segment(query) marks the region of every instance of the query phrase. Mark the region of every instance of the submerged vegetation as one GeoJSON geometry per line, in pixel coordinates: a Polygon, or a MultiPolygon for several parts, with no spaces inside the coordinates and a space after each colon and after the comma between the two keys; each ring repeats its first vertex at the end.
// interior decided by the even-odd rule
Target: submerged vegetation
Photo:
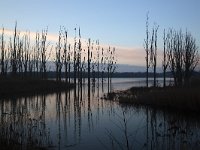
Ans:
{"type": "MultiPolygon", "coordinates": [[[[37,91],[52,91],[49,89],[54,89],[56,90],[61,89],[64,87],[71,87],[70,85],[72,82],[75,86],[73,87],[81,87],[85,82],[85,78],[88,77],[88,85],[90,88],[90,81],[93,83],[97,81],[100,82],[100,78],[102,78],[102,84],[106,77],[108,80],[108,84],[110,85],[112,75],[116,68],[116,61],[115,48],[108,47],[108,49],[101,47],[98,39],[96,42],[89,39],[85,44],[81,38],[81,32],[79,27],[78,32],[78,38],[77,35],[77,28],[75,28],[75,34],[74,41],[70,43],[68,39],[68,34],[67,30],[63,27],[61,27],[58,36],[58,40],[55,45],[50,41],[48,41],[48,28],[41,31],[43,33],[35,32],[35,39],[31,36],[29,32],[22,34],[20,32],[17,28],[17,22],[15,25],[13,36],[9,37],[6,33],[6,29],[2,28],[2,32],[0,38],[0,76],[2,84],[8,84],[5,86],[13,87],[13,91],[6,89],[1,91],[1,95],[12,94],[23,93],[30,92],[35,90],[34,85],[39,87],[36,88],[37,91]],[[56,81],[48,81],[48,72],[53,71],[56,73],[56,81]],[[55,86],[45,88],[46,83],[55,86]],[[64,71],[64,80],[60,80],[63,76],[62,74],[64,71]],[[70,86],[63,86],[64,82],[70,86]],[[33,86],[29,85],[30,83],[34,83],[33,86]],[[98,76],[94,75],[98,73],[98,76]]],[[[108,92],[111,90],[109,85],[108,92]]]]}

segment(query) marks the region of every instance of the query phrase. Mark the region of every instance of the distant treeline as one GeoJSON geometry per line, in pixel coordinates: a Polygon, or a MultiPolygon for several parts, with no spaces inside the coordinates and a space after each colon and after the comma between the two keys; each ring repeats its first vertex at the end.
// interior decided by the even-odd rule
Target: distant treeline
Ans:
{"type": "MultiPolygon", "coordinates": [[[[113,78],[145,78],[146,76],[146,72],[117,72],[113,73],[113,78]]],[[[47,74],[48,78],[56,78],[56,72],[48,72],[47,74]]],[[[171,72],[166,72],[166,77],[169,78],[173,78],[173,76],[171,72]]],[[[200,77],[200,73],[198,72],[193,72],[193,76],[198,77],[200,77]]],[[[155,75],[159,78],[164,76],[163,73],[158,73],[155,75]]],[[[150,78],[153,78],[154,74],[153,72],[150,72],[149,75],[150,78]]],[[[92,77],[98,78],[98,72],[95,72],[94,76],[92,77]]],[[[88,75],[87,72],[84,75],[83,73],[83,78],[87,78],[88,75]]],[[[106,74],[105,72],[103,77],[106,78],[107,76],[107,72],[106,74]]],[[[71,72],[70,77],[73,78],[73,72],[71,72]]],[[[61,75],[63,79],[64,77],[64,72],[61,75]]],[[[102,78],[101,74],[99,77],[100,78],[102,78]]]]}
{"type": "MultiPolygon", "coordinates": [[[[112,77],[115,78],[145,78],[146,76],[146,72],[115,72],[112,77]]],[[[48,72],[47,74],[48,78],[56,78],[56,72],[48,72]]],[[[98,78],[99,73],[100,74],[99,78],[102,78],[101,73],[95,72],[93,75],[93,77],[98,78]]],[[[171,77],[171,78],[173,77],[171,73],[172,72],[167,72],[166,75],[166,77],[171,77]]],[[[83,75],[83,78],[87,78],[88,76],[87,72],[86,71],[83,75]]],[[[163,73],[157,73],[157,77],[163,77],[163,73]]],[[[106,71],[103,75],[103,78],[106,78],[108,76],[106,71]]],[[[154,74],[153,73],[149,73],[149,77],[153,77],[154,74]]],[[[75,73],[71,72],[70,77],[73,78],[73,74],[75,73]]],[[[62,77],[63,78],[64,78],[64,74],[65,75],[63,71],[61,75],[62,77]]],[[[199,75],[200,77],[200,73],[195,72],[195,75],[199,75]]]]}

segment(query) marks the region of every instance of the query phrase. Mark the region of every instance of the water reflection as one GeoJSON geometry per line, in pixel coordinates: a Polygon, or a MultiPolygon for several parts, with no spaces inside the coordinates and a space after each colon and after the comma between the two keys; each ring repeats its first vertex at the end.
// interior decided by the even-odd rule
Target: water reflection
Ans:
{"type": "Polygon", "coordinates": [[[17,148],[24,147],[22,148],[26,149],[29,147],[37,146],[42,147],[49,145],[50,146],[52,142],[50,139],[49,129],[47,127],[45,116],[45,108],[46,96],[44,95],[40,95],[42,96],[38,96],[27,98],[23,98],[19,100],[15,99],[7,100],[2,100],[0,101],[1,109],[0,118],[1,116],[0,129],[0,134],[2,149],[5,145],[9,145],[10,148],[17,148]]]}
{"type": "MultiPolygon", "coordinates": [[[[101,97],[104,92],[101,84],[93,86],[88,94],[87,86],[83,86],[82,89],[79,89],[47,95],[36,95],[32,97],[27,97],[0,101],[0,139],[1,147],[12,148],[28,149],[31,147],[37,148],[58,149],[145,149],[149,150],[154,149],[199,149],[200,140],[200,128],[199,118],[195,116],[186,117],[178,114],[155,110],[148,108],[140,108],[129,106],[120,105],[116,102],[102,100],[101,97]]],[[[112,87],[118,89],[119,82],[114,83],[112,87]]],[[[120,81],[120,89],[124,83],[120,81]]],[[[126,81],[124,85],[128,85],[126,81]]]]}

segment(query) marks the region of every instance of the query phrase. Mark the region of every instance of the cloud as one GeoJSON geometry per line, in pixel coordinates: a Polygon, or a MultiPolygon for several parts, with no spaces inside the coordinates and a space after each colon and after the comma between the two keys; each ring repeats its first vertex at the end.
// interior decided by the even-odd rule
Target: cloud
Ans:
{"type": "Polygon", "coordinates": [[[121,64],[139,65],[144,65],[145,57],[144,49],[140,48],[136,48],[135,46],[135,48],[123,47],[116,47],[116,51],[118,59],[118,62],[121,64]]]}

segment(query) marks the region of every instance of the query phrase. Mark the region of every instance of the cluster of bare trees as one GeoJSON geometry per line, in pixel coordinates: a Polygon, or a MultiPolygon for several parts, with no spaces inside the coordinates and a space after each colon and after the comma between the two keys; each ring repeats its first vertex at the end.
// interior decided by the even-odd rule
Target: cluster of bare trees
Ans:
{"type": "Polygon", "coordinates": [[[199,56],[197,47],[195,39],[187,30],[184,34],[181,30],[177,31],[172,29],[169,29],[166,39],[166,48],[167,48],[165,56],[166,55],[167,55],[169,68],[174,78],[174,82],[175,86],[189,86],[189,82],[193,72],[198,63],[199,59],[199,56]]]}
{"type": "Polygon", "coordinates": [[[31,39],[29,31],[23,35],[17,30],[17,24],[16,22],[13,36],[9,37],[5,34],[4,27],[2,31],[0,38],[0,48],[1,52],[0,55],[0,59],[1,75],[4,76],[10,75],[14,76],[29,77],[38,77],[43,79],[47,78],[47,73],[50,69],[50,67],[56,72],[56,80],[59,81],[64,77],[65,81],[69,83],[72,81],[76,84],[81,85],[85,82],[85,78],[88,78],[88,84],[90,85],[90,81],[95,82],[98,78],[98,83],[101,78],[103,83],[104,78],[108,78],[108,84],[110,84],[112,75],[116,67],[116,63],[115,48],[108,47],[107,49],[104,47],[100,48],[99,40],[95,41],[88,39],[87,46],[82,44],[81,33],[80,29],[75,28],[74,31],[75,31],[74,42],[68,42],[68,32],[64,27],[60,27],[58,38],[56,45],[51,44],[47,40],[48,29],[43,30],[42,33],[37,32],[35,36],[35,40],[31,39]],[[53,67],[48,65],[53,61],[54,63],[53,67]],[[106,73],[107,77],[103,74],[106,73]]]}
{"type": "Polygon", "coordinates": [[[154,81],[154,86],[156,86],[156,76],[157,60],[157,34],[159,26],[155,24],[153,28],[152,27],[152,32],[149,31],[149,17],[147,13],[146,28],[146,39],[144,40],[144,44],[146,55],[145,59],[146,61],[146,85],[148,88],[149,84],[148,86],[149,80],[148,82],[149,78],[149,68],[152,67],[153,67],[154,81]]]}
{"type": "Polygon", "coordinates": [[[56,79],[60,81],[61,79],[63,66],[64,66],[65,78],[66,81],[70,82],[70,79],[72,75],[73,77],[73,81],[78,87],[82,87],[82,84],[85,83],[85,79],[87,78],[89,91],[90,91],[90,84],[94,85],[95,82],[99,83],[101,77],[103,83],[105,77],[104,72],[106,72],[108,83],[108,91],[110,91],[111,79],[116,68],[116,61],[115,48],[111,48],[109,45],[108,49],[103,48],[105,47],[100,48],[99,40],[95,41],[88,39],[86,48],[83,46],[81,36],[81,32],[79,27],[78,32],[78,37],[77,34],[77,28],[74,29],[75,33],[74,42],[73,44],[68,44],[67,39],[67,31],[64,29],[60,29],[58,39],[58,41],[55,48],[56,50],[56,56],[55,60],[56,70],[56,79]]]}
{"type": "Polygon", "coordinates": [[[4,29],[3,27],[0,39],[1,41],[0,47],[1,49],[0,59],[1,59],[0,63],[1,69],[1,75],[4,76],[10,75],[15,76],[27,77],[28,76],[40,76],[41,78],[45,78],[47,70],[46,65],[47,59],[48,53],[47,55],[48,44],[46,44],[47,32],[47,30],[43,30],[41,35],[41,37],[39,33],[36,33],[35,43],[31,45],[30,35],[31,34],[27,32],[27,33],[21,36],[19,31],[17,31],[17,24],[16,22],[13,37],[9,37],[5,36],[4,29]]]}
{"type": "MultiPolygon", "coordinates": [[[[189,86],[190,79],[194,70],[197,65],[199,61],[199,55],[198,50],[195,39],[191,34],[191,33],[187,31],[184,34],[181,29],[178,31],[173,29],[169,29],[166,34],[166,30],[164,30],[163,43],[163,59],[162,64],[164,80],[163,86],[165,87],[166,85],[166,74],[167,70],[169,70],[173,76],[174,80],[174,85],[179,87],[184,86],[189,86]]],[[[149,32],[149,18],[147,13],[146,28],[146,37],[144,43],[144,45],[146,53],[146,85],[148,88],[149,69],[152,65],[153,69],[154,79],[154,84],[152,85],[156,86],[156,78],[157,56],[157,36],[158,26],[154,25],[153,29],[152,27],[152,32],[149,32]]]]}

